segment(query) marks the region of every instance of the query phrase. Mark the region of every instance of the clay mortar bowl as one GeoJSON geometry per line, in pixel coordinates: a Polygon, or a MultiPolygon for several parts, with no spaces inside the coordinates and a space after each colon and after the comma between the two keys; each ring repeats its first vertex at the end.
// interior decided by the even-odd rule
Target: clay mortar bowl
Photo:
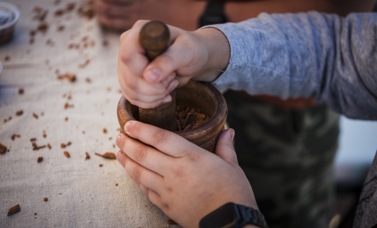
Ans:
{"type": "MultiPolygon", "coordinates": [[[[193,143],[211,152],[215,152],[216,143],[220,133],[224,130],[224,126],[227,116],[227,105],[225,100],[221,93],[218,90],[208,83],[191,81],[183,87],[176,89],[176,105],[182,105],[199,110],[204,114],[210,118],[207,122],[194,129],[183,131],[175,131],[173,132],[183,137],[193,143]]],[[[138,107],[133,105],[122,96],[118,102],[117,111],[118,121],[121,128],[121,133],[125,133],[123,128],[126,122],[130,120],[138,120],[138,107]]]]}

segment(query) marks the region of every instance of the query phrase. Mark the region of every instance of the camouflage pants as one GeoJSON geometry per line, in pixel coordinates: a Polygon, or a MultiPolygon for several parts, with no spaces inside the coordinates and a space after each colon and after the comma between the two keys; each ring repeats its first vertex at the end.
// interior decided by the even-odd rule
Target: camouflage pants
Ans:
{"type": "Polygon", "coordinates": [[[235,130],[235,148],[239,163],[248,177],[254,191],[259,208],[264,215],[270,228],[327,228],[333,214],[334,204],[333,163],[336,150],[339,130],[338,123],[339,115],[331,111],[325,105],[302,109],[286,109],[258,100],[253,100],[241,94],[231,91],[224,94],[227,101],[229,110],[228,119],[229,126],[235,130]]]}

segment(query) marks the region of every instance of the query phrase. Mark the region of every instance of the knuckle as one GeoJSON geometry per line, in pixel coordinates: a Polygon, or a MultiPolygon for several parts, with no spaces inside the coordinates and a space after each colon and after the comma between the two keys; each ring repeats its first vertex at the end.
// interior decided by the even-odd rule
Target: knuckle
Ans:
{"type": "Polygon", "coordinates": [[[171,167],[171,174],[176,178],[181,178],[183,175],[183,170],[181,166],[176,164],[173,164],[171,167]]]}
{"type": "Polygon", "coordinates": [[[136,162],[141,162],[145,160],[147,156],[147,148],[143,145],[139,145],[135,152],[134,157],[136,162]]]}
{"type": "Polygon", "coordinates": [[[137,20],[134,25],[134,27],[140,27],[149,21],[147,20],[137,20]]]}
{"type": "Polygon", "coordinates": [[[132,171],[132,174],[133,178],[139,181],[140,180],[141,180],[142,171],[140,167],[137,166],[136,165],[132,171]]]}
{"type": "MultiPolygon", "coordinates": [[[[121,55],[120,56],[121,62],[125,63],[126,64],[130,62],[131,62],[132,58],[130,54],[126,51],[122,51],[121,55]]],[[[127,48],[122,48],[125,49],[127,48]]]]}
{"type": "Polygon", "coordinates": [[[159,130],[155,133],[154,140],[154,145],[158,146],[156,147],[161,147],[165,145],[168,141],[169,140],[169,136],[167,132],[163,130],[159,130]]]}

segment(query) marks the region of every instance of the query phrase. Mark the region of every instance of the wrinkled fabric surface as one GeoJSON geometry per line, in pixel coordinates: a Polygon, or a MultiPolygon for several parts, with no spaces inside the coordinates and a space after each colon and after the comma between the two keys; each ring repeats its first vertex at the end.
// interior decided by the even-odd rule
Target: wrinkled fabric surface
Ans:
{"type": "Polygon", "coordinates": [[[119,48],[119,34],[102,32],[94,17],[91,21],[77,15],[78,8],[83,1],[72,1],[62,0],[56,6],[52,0],[10,0],[21,10],[21,18],[17,24],[15,34],[11,43],[0,46],[0,59],[4,67],[0,77],[0,143],[6,145],[10,151],[0,155],[0,227],[156,227],[178,227],[167,223],[168,218],[156,207],[148,199],[117,161],[101,158],[93,153],[118,152],[114,145],[119,126],[116,113],[117,102],[121,96],[117,75],[117,59],[119,48]],[[35,30],[40,23],[32,18],[37,14],[32,11],[37,6],[48,11],[45,21],[48,25],[47,33],[37,32],[34,38],[34,43],[30,44],[30,31],[35,30]],[[75,2],[76,6],[70,13],[66,12],[60,16],[54,16],[57,9],[66,9],[67,3],[75,2]],[[71,82],[66,79],[58,80],[56,70],[61,74],[70,73],[77,76],[76,82],[71,82]],[[44,148],[34,151],[30,138],[36,138],[35,143],[39,146],[50,144],[52,149],[44,148]],[[16,205],[20,205],[21,211],[8,217],[8,209],[16,205]],[[19,138],[10,139],[13,134],[20,134],[19,138]],[[22,116],[15,115],[18,110],[23,110],[22,116]],[[65,25],[64,30],[58,31],[59,25],[65,25]],[[70,158],[65,157],[64,151],[70,152],[70,158]],[[43,161],[38,164],[37,157],[43,157],[43,161]],[[23,88],[25,93],[19,94],[19,88],[23,88]],[[61,149],[61,144],[72,144],[61,149]],[[90,155],[90,159],[85,160],[86,152],[90,155]],[[33,113],[37,115],[39,119],[34,118],[33,113]],[[70,43],[75,46],[69,49],[70,43]],[[64,108],[67,102],[70,107],[64,108]],[[49,201],[43,201],[46,196],[49,201]]]}

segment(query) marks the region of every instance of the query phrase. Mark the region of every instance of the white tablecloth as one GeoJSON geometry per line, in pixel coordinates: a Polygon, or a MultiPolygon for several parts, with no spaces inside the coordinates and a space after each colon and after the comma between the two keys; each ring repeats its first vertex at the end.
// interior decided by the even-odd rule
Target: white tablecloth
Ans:
{"type": "Polygon", "coordinates": [[[10,151],[0,155],[0,227],[175,227],[168,224],[168,218],[156,207],[151,203],[116,160],[110,160],[99,157],[93,153],[118,152],[113,143],[119,128],[116,115],[116,105],[121,95],[117,77],[117,58],[119,47],[119,34],[102,32],[95,19],[89,20],[77,14],[79,0],[74,10],[61,16],[55,16],[54,11],[65,7],[69,1],[62,0],[57,6],[52,0],[9,0],[20,8],[21,18],[17,25],[13,42],[0,46],[0,59],[4,67],[0,77],[0,142],[8,147],[10,151]],[[35,6],[49,10],[45,20],[49,26],[47,33],[36,32],[34,43],[30,45],[30,31],[35,29],[40,22],[33,19],[35,6]],[[77,75],[77,81],[58,80],[56,70],[61,74],[69,73],[77,75]],[[50,144],[52,148],[34,150],[30,138],[35,138],[38,146],[50,144]],[[17,204],[20,205],[22,211],[7,217],[8,209],[17,204]],[[70,141],[71,145],[63,149],[59,146],[70,141]],[[66,158],[63,151],[68,151],[72,157],[66,158]],[[11,139],[12,134],[19,134],[20,138],[11,139]],[[91,158],[85,161],[85,152],[89,153],[91,158]],[[77,48],[69,48],[70,44],[81,45],[77,48]],[[22,116],[15,115],[18,110],[23,110],[22,116]],[[64,25],[64,31],[58,31],[59,25],[64,25]],[[19,88],[24,88],[24,94],[19,94],[19,88]],[[42,156],[44,160],[38,164],[37,159],[42,156]],[[64,109],[67,102],[72,106],[64,109]],[[103,41],[107,41],[108,45],[103,46],[103,41]],[[33,113],[39,116],[37,120],[33,113]],[[46,196],[49,201],[43,201],[46,196]],[[42,137],[45,130],[46,137],[42,137]]]}

